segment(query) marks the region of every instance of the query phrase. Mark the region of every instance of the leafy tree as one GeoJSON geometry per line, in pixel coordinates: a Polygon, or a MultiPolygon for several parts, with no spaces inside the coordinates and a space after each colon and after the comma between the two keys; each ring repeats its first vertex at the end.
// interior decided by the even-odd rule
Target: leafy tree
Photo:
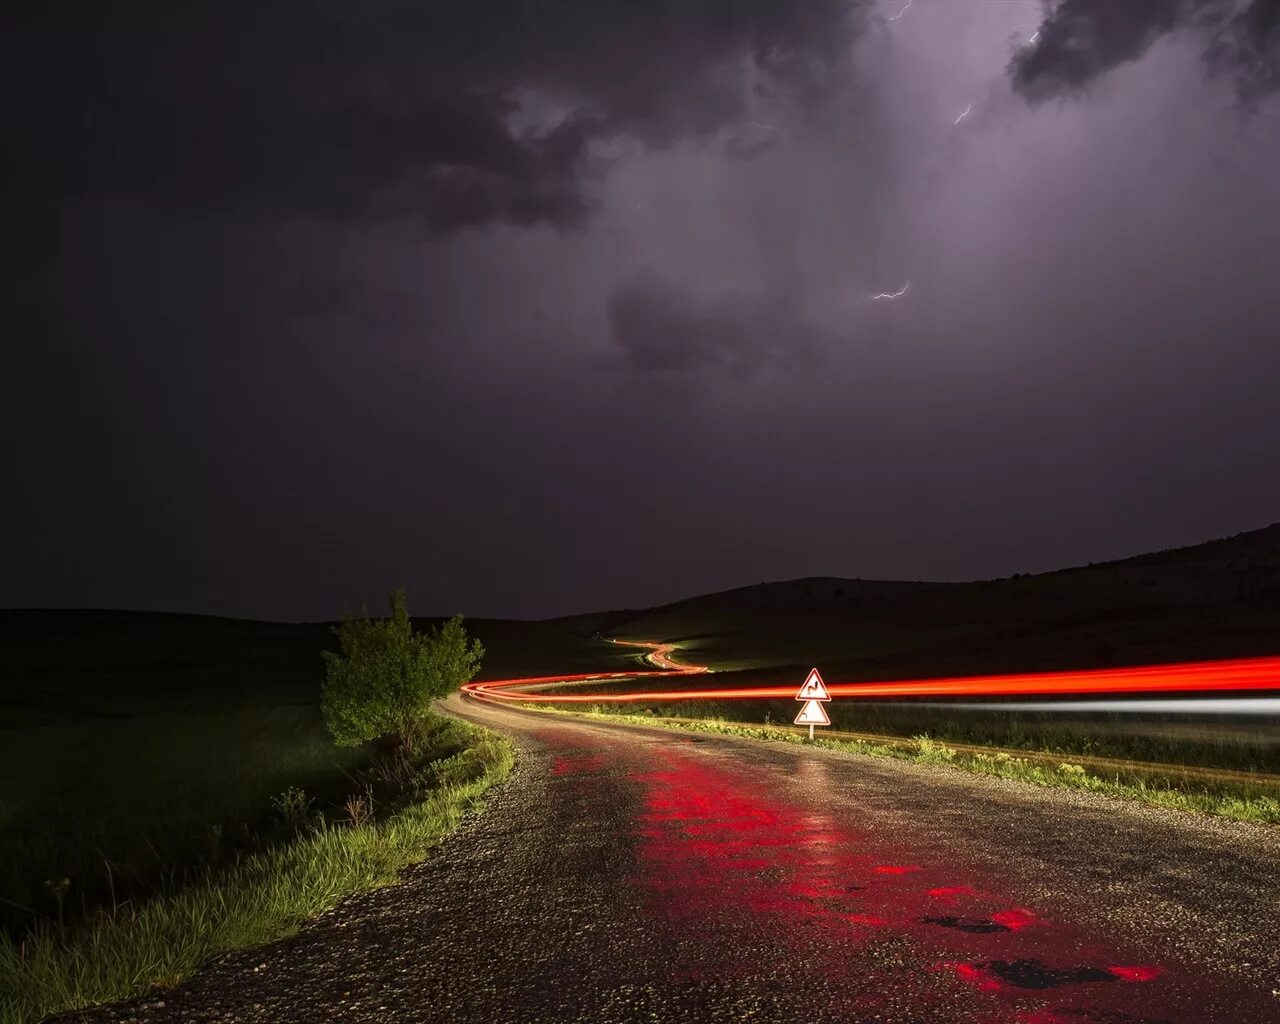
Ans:
{"type": "Polygon", "coordinates": [[[469,637],[463,625],[463,616],[459,613],[438,626],[431,629],[427,637],[429,651],[428,664],[428,688],[431,697],[445,697],[473,678],[479,670],[485,651],[480,641],[469,637]]]}
{"type": "Polygon", "coordinates": [[[352,746],[379,738],[396,748],[412,748],[431,714],[431,700],[448,694],[476,675],[485,650],[479,641],[469,639],[459,615],[425,633],[415,631],[407,613],[405,591],[401,588],[390,594],[391,618],[383,619],[346,617],[336,629],[341,653],[323,652],[327,672],[322,688],[322,711],[329,730],[337,745],[352,746]]]}

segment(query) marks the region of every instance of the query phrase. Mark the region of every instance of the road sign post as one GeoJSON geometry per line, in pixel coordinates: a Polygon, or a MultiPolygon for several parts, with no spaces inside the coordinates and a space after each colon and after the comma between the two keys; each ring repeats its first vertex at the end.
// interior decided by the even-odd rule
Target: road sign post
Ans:
{"type": "Polygon", "coordinates": [[[814,725],[830,726],[830,720],[822,703],[832,700],[818,670],[814,668],[810,672],[805,681],[797,693],[795,699],[804,702],[801,709],[794,722],[798,724],[809,726],[809,741],[814,740],[814,725]]]}

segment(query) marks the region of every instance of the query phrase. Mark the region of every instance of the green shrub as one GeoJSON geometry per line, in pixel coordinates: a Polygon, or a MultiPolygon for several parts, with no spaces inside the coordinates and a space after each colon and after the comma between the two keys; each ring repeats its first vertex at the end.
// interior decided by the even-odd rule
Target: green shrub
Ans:
{"type": "Polygon", "coordinates": [[[481,643],[469,640],[459,615],[424,634],[414,630],[407,609],[403,587],[390,595],[392,616],[388,619],[346,618],[336,629],[341,653],[323,652],[327,672],[322,689],[322,712],[333,739],[339,746],[352,746],[382,738],[393,747],[414,748],[430,715],[432,699],[445,696],[476,675],[484,652],[481,643]]]}

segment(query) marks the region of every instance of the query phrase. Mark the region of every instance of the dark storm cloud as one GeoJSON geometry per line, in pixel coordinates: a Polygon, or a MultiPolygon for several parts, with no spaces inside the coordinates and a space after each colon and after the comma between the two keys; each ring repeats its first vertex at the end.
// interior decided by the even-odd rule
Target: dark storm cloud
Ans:
{"type": "Polygon", "coordinates": [[[413,213],[440,232],[495,221],[567,224],[581,219],[590,204],[584,190],[592,142],[626,133],[658,147],[713,131],[742,114],[741,81],[732,64],[748,55],[776,79],[821,81],[821,65],[843,54],[855,25],[847,5],[831,0],[781,5],[768,0],[670,0],[647,3],[589,0],[548,5],[502,0],[379,2],[350,7],[300,0],[264,4],[240,1],[180,10],[172,5],[83,5],[32,15],[9,37],[5,90],[19,115],[9,137],[22,140],[19,172],[25,188],[80,198],[140,198],[202,210],[252,209],[346,217],[368,212],[397,216],[413,213]]]}
{"type": "Polygon", "coordinates": [[[1235,76],[1241,94],[1247,101],[1280,88],[1280,0],[1252,0],[1248,7],[1236,15],[1218,35],[1206,55],[1211,70],[1235,76]]]}
{"type": "Polygon", "coordinates": [[[1155,41],[1181,28],[1196,31],[1204,37],[1209,68],[1235,77],[1241,97],[1250,98],[1276,88],[1280,66],[1280,0],[1251,0],[1244,9],[1234,0],[1064,0],[1053,7],[1040,29],[1037,41],[1017,53],[1009,66],[1015,90],[1034,102],[1081,89],[1109,70],[1142,57],[1155,41]]]}
{"type": "Polygon", "coordinates": [[[1037,43],[1015,56],[1011,69],[1015,88],[1034,99],[1082,87],[1113,67],[1140,57],[1155,40],[1177,26],[1187,7],[1185,0],[1127,0],[1118,4],[1112,0],[1063,0],[1050,14],[1041,27],[1037,43]]]}
{"type": "Polygon", "coordinates": [[[668,284],[650,280],[632,283],[615,291],[608,301],[608,313],[613,339],[629,367],[642,371],[681,371],[708,369],[744,377],[766,368],[782,368],[812,365],[818,347],[815,326],[807,321],[787,296],[723,293],[707,300],[668,284]]]}

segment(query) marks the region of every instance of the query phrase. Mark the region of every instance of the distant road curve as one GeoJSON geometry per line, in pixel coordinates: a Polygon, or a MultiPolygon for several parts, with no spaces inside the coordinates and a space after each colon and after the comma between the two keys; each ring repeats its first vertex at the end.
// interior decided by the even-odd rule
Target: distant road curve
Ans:
{"type": "MultiPolygon", "coordinates": [[[[827,683],[831,696],[845,698],[963,697],[986,696],[1156,694],[1208,692],[1256,692],[1280,689],[1280,657],[1268,657],[1059,672],[952,677],[934,679],[827,683]]],[[[633,672],[595,673],[532,677],[467,683],[462,690],[475,699],[524,703],[653,703],[690,700],[777,699],[794,697],[795,687],[767,686],[672,690],[656,689],[586,693],[545,693],[546,688],[568,685],[581,686],[624,679],[638,680],[709,673],[707,666],[675,662],[671,656],[676,644],[615,640],[609,642],[650,650],[647,659],[658,668],[633,672]]]]}

